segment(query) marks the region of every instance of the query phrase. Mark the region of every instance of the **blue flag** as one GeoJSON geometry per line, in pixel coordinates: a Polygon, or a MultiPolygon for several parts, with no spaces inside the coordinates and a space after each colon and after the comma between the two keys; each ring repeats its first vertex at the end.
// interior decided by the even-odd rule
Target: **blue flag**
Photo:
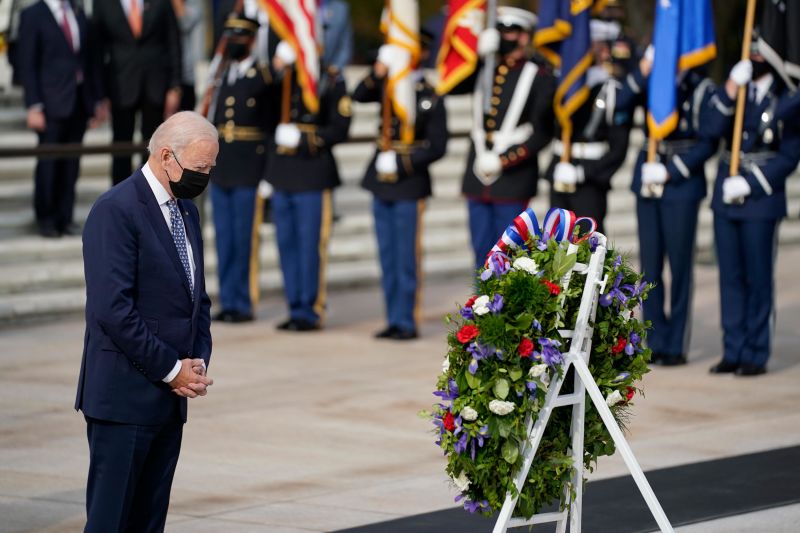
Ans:
{"type": "Polygon", "coordinates": [[[647,122],[650,136],[656,139],[664,139],[676,128],[678,121],[676,88],[678,72],[696,67],[713,59],[716,55],[715,33],[710,0],[657,0],[653,45],[655,50],[653,67],[648,80],[648,111],[647,122]]]}
{"type": "Polygon", "coordinates": [[[571,116],[588,99],[589,90],[586,84],[586,73],[593,61],[591,46],[590,21],[592,13],[601,10],[608,0],[549,0],[540,4],[538,29],[534,36],[534,45],[548,60],[560,70],[559,81],[554,100],[554,109],[565,136],[571,135],[571,116]]]}

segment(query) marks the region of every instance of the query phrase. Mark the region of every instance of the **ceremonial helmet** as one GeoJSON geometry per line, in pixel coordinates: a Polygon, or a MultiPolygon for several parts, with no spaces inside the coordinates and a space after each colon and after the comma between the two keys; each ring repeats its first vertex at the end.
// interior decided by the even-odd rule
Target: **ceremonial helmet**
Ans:
{"type": "Polygon", "coordinates": [[[232,13],[225,22],[224,28],[226,33],[230,36],[253,37],[257,33],[259,26],[259,22],[242,14],[232,13]]]}
{"type": "Polygon", "coordinates": [[[527,32],[533,31],[538,21],[538,17],[532,12],[516,7],[502,6],[498,6],[496,23],[499,30],[519,30],[527,32]]]}

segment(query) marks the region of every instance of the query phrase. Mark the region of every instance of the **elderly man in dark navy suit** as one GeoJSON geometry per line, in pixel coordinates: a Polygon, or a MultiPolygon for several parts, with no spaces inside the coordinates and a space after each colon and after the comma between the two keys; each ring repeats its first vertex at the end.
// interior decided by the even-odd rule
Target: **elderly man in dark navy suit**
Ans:
{"type": "MultiPolygon", "coordinates": [[[[104,118],[104,108],[98,105],[104,95],[98,66],[92,60],[90,30],[85,14],[66,0],[40,0],[21,12],[17,69],[24,91],[28,127],[37,133],[41,144],[81,143],[90,117],[104,118]]],[[[75,188],[79,173],[79,158],[39,159],[35,173],[34,206],[39,233],[45,237],[59,237],[64,234],[77,234],[79,230],[73,223],[75,188]]]]}
{"type": "Polygon", "coordinates": [[[87,532],[156,532],[164,530],[172,481],[180,449],[183,425],[187,415],[187,399],[205,395],[212,382],[205,373],[211,355],[210,300],[205,290],[201,229],[197,207],[190,201],[205,189],[218,152],[218,132],[201,115],[186,111],[174,115],[155,130],[149,144],[150,157],[141,169],[99,198],[89,214],[83,233],[84,264],[87,290],[85,343],[75,407],[86,416],[90,458],[87,492],[87,532]]]}

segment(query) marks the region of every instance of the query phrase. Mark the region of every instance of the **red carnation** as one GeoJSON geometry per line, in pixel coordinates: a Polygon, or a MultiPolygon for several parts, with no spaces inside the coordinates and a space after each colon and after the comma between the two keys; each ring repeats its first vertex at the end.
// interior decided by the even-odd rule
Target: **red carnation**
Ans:
{"type": "Polygon", "coordinates": [[[517,350],[521,357],[528,357],[532,354],[534,346],[532,341],[527,338],[523,338],[519,344],[517,350]]]}
{"type": "Polygon", "coordinates": [[[627,387],[626,392],[626,401],[629,401],[634,397],[635,393],[635,389],[632,387],[627,387]]]}
{"type": "Polygon", "coordinates": [[[458,340],[462,343],[468,343],[479,335],[479,330],[477,326],[473,325],[464,325],[458,332],[456,336],[458,340]]]}
{"type": "Polygon", "coordinates": [[[443,421],[443,425],[446,430],[451,432],[455,430],[456,426],[454,416],[449,410],[444,416],[442,420],[443,421]]]}
{"type": "Polygon", "coordinates": [[[546,280],[542,280],[542,283],[547,286],[551,295],[559,295],[561,291],[561,287],[556,283],[546,280]]]}
{"type": "Polygon", "coordinates": [[[472,306],[478,297],[477,295],[473,295],[472,297],[467,300],[464,306],[468,308],[472,306]]]}
{"type": "Polygon", "coordinates": [[[617,342],[615,346],[611,350],[613,354],[617,354],[622,352],[625,348],[627,344],[627,339],[623,337],[619,337],[617,342]]]}

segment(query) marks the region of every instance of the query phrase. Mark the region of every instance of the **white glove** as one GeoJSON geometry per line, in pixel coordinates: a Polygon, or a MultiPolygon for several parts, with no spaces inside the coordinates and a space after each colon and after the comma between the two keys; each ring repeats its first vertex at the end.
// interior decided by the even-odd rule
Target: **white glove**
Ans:
{"type": "Polygon", "coordinates": [[[289,123],[283,123],[278,125],[275,131],[275,140],[277,145],[287,148],[294,149],[298,147],[301,139],[301,133],[299,129],[295,124],[289,123]]]}
{"type": "Polygon", "coordinates": [[[289,66],[295,63],[297,58],[296,53],[294,49],[288,42],[284,41],[280,41],[277,46],[275,53],[275,55],[285,66],[289,66]]]}
{"type": "Polygon", "coordinates": [[[751,194],[751,188],[746,179],[741,176],[732,176],[727,178],[723,182],[723,202],[727,204],[735,203],[737,199],[743,199],[751,194]]]}
{"type": "Polygon", "coordinates": [[[752,63],[749,59],[737,62],[731,70],[729,77],[737,86],[743,86],[752,80],[753,68],[752,63]]]}
{"type": "Polygon", "coordinates": [[[499,31],[495,28],[489,28],[482,31],[478,37],[477,48],[477,52],[480,57],[485,57],[494,54],[498,52],[501,38],[499,31]]]}
{"type": "Polygon", "coordinates": [[[487,151],[479,155],[475,163],[475,169],[479,175],[485,178],[494,178],[500,175],[502,171],[502,163],[499,156],[493,152],[487,151]]]}
{"type": "Polygon", "coordinates": [[[554,180],[555,182],[570,186],[574,186],[578,183],[582,183],[584,180],[583,171],[582,167],[566,162],[559,162],[554,169],[554,180]]]}
{"type": "Polygon", "coordinates": [[[661,163],[656,162],[648,163],[647,162],[642,165],[642,175],[641,177],[643,185],[662,185],[668,181],[669,177],[666,167],[661,163]]]}
{"type": "Polygon", "coordinates": [[[392,150],[379,152],[375,162],[375,167],[378,173],[389,175],[396,174],[398,169],[396,152],[392,150]]]}
{"type": "Polygon", "coordinates": [[[398,65],[403,62],[403,54],[408,53],[397,45],[385,44],[379,48],[376,61],[384,65],[388,68],[396,67],[398,65]]]}
{"type": "Polygon", "coordinates": [[[652,44],[650,44],[646,49],[644,54],[644,58],[648,61],[652,63],[654,61],[655,51],[655,50],[652,44]]]}

